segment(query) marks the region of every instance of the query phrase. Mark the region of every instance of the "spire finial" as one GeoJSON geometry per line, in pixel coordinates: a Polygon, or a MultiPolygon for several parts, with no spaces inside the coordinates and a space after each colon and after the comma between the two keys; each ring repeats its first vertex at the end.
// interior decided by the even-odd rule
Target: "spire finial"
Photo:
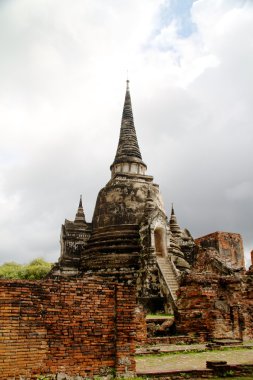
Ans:
{"type": "Polygon", "coordinates": [[[171,215],[169,223],[171,232],[175,235],[177,236],[181,236],[182,233],[179,225],[178,224],[177,220],[174,210],[173,202],[172,204],[171,215]]]}
{"type": "MultiPolygon", "coordinates": [[[[125,98],[121,122],[120,136],[119,139],[118,146],[113,164],[111,166],[112,174],[114,174],[115,165],[127,163],[130,171],[130,167],[129,165],[133,164],[137,164],[133,166],[133,173],[140,173],[144,175],[147,167],[146,166],[142,159],[137,139],[134,123],[131,101],[130,93],[129,88],[129,79],[127,79],[126,84],[127,85],[126,90],[125,98]],[[136,168],[138,165],[138,171],[136,168]]],[[[118,165],[117,172],[121,170],[118,165]]]]}
{"type": "Polygon", "coordinates": [[[80,195],[80,197],[79,206],[76,214],[75,221],[73,222],[78,223],[86,223],[85,218],[85,216],[82,203],[82,195],[80,195]]]}

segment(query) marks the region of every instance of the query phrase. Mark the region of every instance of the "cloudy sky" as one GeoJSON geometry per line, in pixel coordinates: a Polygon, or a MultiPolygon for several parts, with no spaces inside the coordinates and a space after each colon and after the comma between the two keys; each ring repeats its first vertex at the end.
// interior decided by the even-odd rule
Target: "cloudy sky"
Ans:
{"type": "Polygon", "coordinates": [[[117,146],[127,73],[129,77],[135,124],[144,162],[160,187],[168,214],[173,201],[179,224],[189,229],[195,238],[217,230],[242,233],[247,259],[253,247],[253,149],[253,0],[8,0],[0,0],[0,262],[15,260],[23,264],[38,256],[55,262],[59,255],[60,228],[65,218],[73,220],[79,201],[79,195],[83,194],[86,218],[91,221],[97,193],[110,179],[109,166],[113,161],[117,146]]]}

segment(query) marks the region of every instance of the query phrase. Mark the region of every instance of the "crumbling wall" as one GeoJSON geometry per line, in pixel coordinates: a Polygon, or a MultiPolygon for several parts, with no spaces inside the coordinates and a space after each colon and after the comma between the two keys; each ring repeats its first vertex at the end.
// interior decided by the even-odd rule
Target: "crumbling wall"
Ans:
{"type": "Polygon", "coordinates": [[[132,375],[135,371],[134,353],[135,347],[135,291],[133,287],[115,283],[91,277],[86,279],[69,281],[57,281],[51,280],[38,282],[32,281],[0,281],[0,379],[19,379],[21,375],[28,380],[35,374],[51,374],[64,373],[70,376],[92,377],[96,375],[106,375],[110,373],[115,373],[119,375],[132,375]]]}
{"type": "Polygon", "coordinates": [[[216,266],[216,259],[211,256],[212,251],[204,251],[199,254],[198,263],[190,274],[184,276],[182,280],[178,295],[178,312],[176,324],[177,326],[177,331],[198,338],[203,341],[216,338],[242,339],[247,340],[252,339],[253,335],[253,272],[249,271],[245,274],[233,273],[223,274],[218,272],[223,269],[216,266]],[[209,260],[209,265],[204,263],[209,260]]]}
{"type": "Polygon", "coordinates": [[[250,269],[246,274],[244,277],[245,281],[245,283],[242,301],[244,305],[244,330],[245,336],[250,337],[248,338],[253,339],[253,264],[250,269]]]}
{"type": "Polygon", "coordinates": [[[136,308],[135,312],[136,336],[136,344],[139,345],[143,345],[146,343],[147,339],[147,329],[146,318],[146,314],[144,310],[142,305],[138,305],[136,308]]]}
{"type": "Polygon", "coordinates": [[[238,269],[245,267],[244,256],[244,252],[242,239],[240,234],[235,233],[221,232],[216,232],[196,239],[195,241],[197,245],[204,249],[210,248],[214,248],[216,250],[220,260],[222,260],[224,264],[231,268],[238,269]]]}

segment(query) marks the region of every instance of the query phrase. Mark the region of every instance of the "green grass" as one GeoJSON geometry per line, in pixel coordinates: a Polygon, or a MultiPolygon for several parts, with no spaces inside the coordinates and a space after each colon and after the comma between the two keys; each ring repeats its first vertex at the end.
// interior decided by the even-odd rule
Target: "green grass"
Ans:
{"type": "MultiPolygon", "coordinates": [[[[208,379],[220,380],[229,379],[229,378],[235,380],[251,380],[253,379],[252,375],[251,377],[247,376],[242,376],[238,377],[230,376],[218,377],[214,376],[214,377],[208,379]]],[[[155,380],[159,378],[155,377],[148,377],[145,376],[141,377],[136,377],[130,379],[132,380],[155,380]]],[[[203,380],[203,376],[202,378],[192,378],[192,375],[185,373],[181,373],[180,375],[184,377],[185,377],[185,379],[199,380],[203,380]]],[[[129,379],[123,379],[126,380],[131,380],[129,379]]],[[[118,378],[114,379],[117,380],[117,379],[118,378]]]]}
{"type": "Polygon", "coordinates": [[[169,318],[174,318],[174,315],[172,314],[164,314],[160,313],[162,314],[148,314],[147,313],[146,318],[150,319],[169,318]]]}
{"type": "Polygon", "coordinates": [[[238,346],[240,347],[221,347],[220,349],[208,351],[205,348],[201,349],[193,349],[182,351],[183,350],[178,351],[166,352],[159,352],[147,354],[143,355],[144,354],[136,354],[135,357],[140,359],[145,358],[155,358],[159,356],[181,355],[183,354],[186,355],[193,355],[197,353],[209,352],[214,353],[219,353],[222,351],[227,351],[246,350],[244,349],[246,348],[238,346]]]}
{"type": "MultiPolygon", "coordinates": [[[[235,380],[251,380],[253,379],[251,375],[251,377],[246,376],[248,377],[242,377],[244,376],[240,377],[235,377],[231,376],[233,377],[215,377],[212,379],[219,380],[224,380],[224,378],[229,378],[235,380]]],[[[194,379],[197,380],[199,379],[194,379]]],[[[203,380],[202,378],[201,380],[203,380]]]]}

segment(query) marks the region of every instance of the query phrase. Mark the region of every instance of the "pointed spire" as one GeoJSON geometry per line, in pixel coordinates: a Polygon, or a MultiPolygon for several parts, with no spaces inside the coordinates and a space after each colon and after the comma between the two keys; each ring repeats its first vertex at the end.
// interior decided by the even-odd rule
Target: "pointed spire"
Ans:
{"type": "Polygon", "coordinates": [[[181,236],[182,232],[179,225],[178,224],[177,220],[174,210],[173,202],[172,204],[171,213],[171,217],[169,222],[170,228],[170,229],[172,233],[173,234],[177,236],[181,236]]]}
{"type": "Polygon", "coordinates": [[[124,104],[122,116],[120,134],[119,141],[115,158],[113,163],[111,166],[111,170],[117,164],[132,163],[142,164],[146,170],[146,166],[142,160],[142,158],[139,147],[136,133],[134,123],[131,101],[129,86],[129,79],[126,82],[126,91],[124,104]]]}
{"type": "Polygon", "coordinates": [[[82,203],[82,195],[80,195],[80,197],[79,206],[75,217],[75,221],[73,222],[78,223],[86,223],[85,218],[85,216],[82,203]]]}

